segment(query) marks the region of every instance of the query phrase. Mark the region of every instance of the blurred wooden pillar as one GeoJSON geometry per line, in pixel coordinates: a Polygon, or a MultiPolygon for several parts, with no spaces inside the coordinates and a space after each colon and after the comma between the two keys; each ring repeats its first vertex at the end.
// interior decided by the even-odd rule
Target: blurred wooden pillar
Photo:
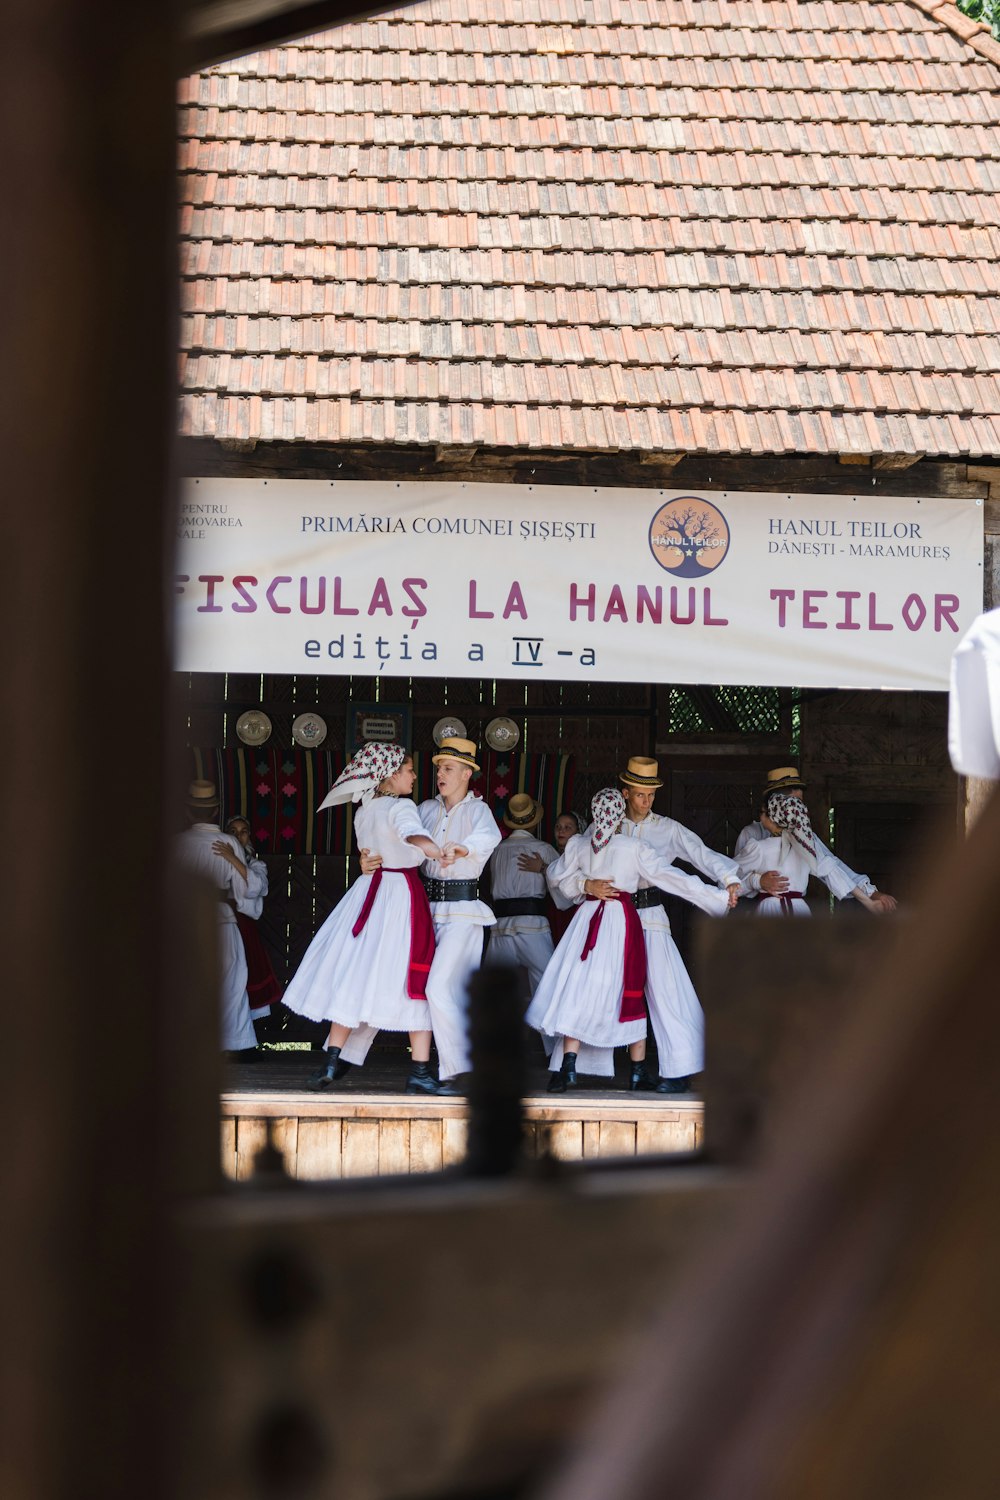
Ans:
{"type": "Polygon", "coordinates": [[[162,1110],[156,1036],[170,1019],[163,975],[164,762],[167,665],[165,566],[173,520],[170,481],[175,369],[174,21],[170,4],[36,0],[2,9],[5,226],[1,239],[4,345],[0,407],[5,500],[5,583],[1,595],[5,711],[5,1001],[0,1093],[5,1120],[2,1257],[3,1312],[0,1492],[10,1500],[94,1497],[153,1500],[163,1492],[160,1392],[162,1110]]]}
{"type": "Polygon", "coordinates": [[[959,827],[968,834],[985,809],[998,785],[995,781],[974,777],[960,777],[958,784],[959,808],[959,827]]]}

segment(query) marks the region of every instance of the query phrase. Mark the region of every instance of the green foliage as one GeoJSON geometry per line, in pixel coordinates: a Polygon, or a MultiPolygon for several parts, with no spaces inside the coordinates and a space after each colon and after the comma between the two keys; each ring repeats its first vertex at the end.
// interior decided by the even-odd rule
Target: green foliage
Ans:
{"type": "Polygon", "coordinates": [[[989,25],[993,37],[1000,43],[1000,0],[956,0],[958,8],[962,13],[974,21],[979,21],[989,25]]]}

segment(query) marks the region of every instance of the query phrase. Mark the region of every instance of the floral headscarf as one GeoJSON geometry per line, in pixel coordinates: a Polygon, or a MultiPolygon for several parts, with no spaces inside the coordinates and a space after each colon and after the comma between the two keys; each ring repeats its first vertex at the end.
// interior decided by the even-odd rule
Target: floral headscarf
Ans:
{"type": "Polygon", "coordinates": [[[320,804],[318,810],[349,801],[367,803],[373,798],[383,780],[400,768],[406,758],[404,747],[392,743],[366,742],[343,769],[330,791],[320,804]]]}
{"type": "Polygon", "coordinates": [[[605,788],[598,792],[592,800],[591,809],[593,824],[591,835],[591,844],[595,854],[606,846],[619,827],[626,811],[625,799],[617,788],[605,788]]]}
{"type": "Polygon", "coordinates": [[[811,827],[808,810],[802,799],[780,792],[774,792],[766,800],[766,811],[769,818],[788,835],[791,842],[805,854],[811,866],[815,867],[816,853],[815,835],[811,827]]]}

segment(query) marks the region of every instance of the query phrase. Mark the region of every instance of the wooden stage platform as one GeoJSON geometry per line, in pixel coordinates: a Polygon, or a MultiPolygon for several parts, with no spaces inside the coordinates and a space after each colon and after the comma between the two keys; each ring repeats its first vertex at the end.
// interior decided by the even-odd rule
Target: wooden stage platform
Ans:
{"type": "MultiPolygon", "coordinates": [[[[252,1174],[254,1156],[265,1142],[270,1121],[289,1176],[315,1180],[435,1171],[458,1162],[464,1153],[466,1105],[463,1099],[409,1097],[403,1091],[407,1066],[401,1051],[374,1055],[366,1067],[347,1076],[333,1091],[310,1092],[306,1082],[318,1065],[319,1054],[306,1051],[270,1052],[256,1065],[227,1064],[221,1101],[222,1166],[229,1179],[244,1180],[252,1174]]],[[[692,1151],[702,1143],[704,1106],[697,1095],[671,1096],[627,1092],[620,1077],[613,1088],[582,1088],[566,1096],[547,1095],[544,1065],[531,1068],[525,1106],[526,1153],[530,1156],[549,1154],[562,1159],[633,1156],[637,1154],[692,1151]]]]}

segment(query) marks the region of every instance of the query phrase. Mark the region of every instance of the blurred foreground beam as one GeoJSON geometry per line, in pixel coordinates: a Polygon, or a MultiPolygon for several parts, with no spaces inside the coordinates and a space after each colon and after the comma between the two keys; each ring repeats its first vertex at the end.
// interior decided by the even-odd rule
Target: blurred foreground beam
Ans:
{"type": "Polygon", "coordinates": [[[1000,1490],[995,1368],[998,1313],[996,1246],[1000,1238],[998,1068],[1000,1045],[996,940],[1000,883],[1000,796],[994,796],[966,843],[944,848],[927,882],[914,924],[901,924],[861,988],[850,1021],[809,1069],[770,1133],[774,1151],[712,1245],[671,1287],[628,1368],[582,1433],[571,1461],[543,1495],[551,1500],[803,1500],[873,1500],[904,1493],[912,1500],[985,1500],[1000,1490]]]}
{"type": "Polygon", "coordinates": [[[5,1013],[0,1085],[5,1144],[0,1275],[5,1301],[0,1369],[0,1493],[15,1500],[101,1495],[103,1500],[153,1500],[162,1492],[160,1356],[164,1225],[162,1097],[156,1042],[171,1020],[163,969],[164,778],[167,566],[174,519],[170,481],[176,350],[175,45],[171,6],[41,0],[5,7],[1,21],[5,77],[0,103],[8,216],[0,243],[4,354],[0,369],[0,446],[3,450],[5,583],[0,593],[5,751],[4,781],[6,870],[5,1013]]]}

